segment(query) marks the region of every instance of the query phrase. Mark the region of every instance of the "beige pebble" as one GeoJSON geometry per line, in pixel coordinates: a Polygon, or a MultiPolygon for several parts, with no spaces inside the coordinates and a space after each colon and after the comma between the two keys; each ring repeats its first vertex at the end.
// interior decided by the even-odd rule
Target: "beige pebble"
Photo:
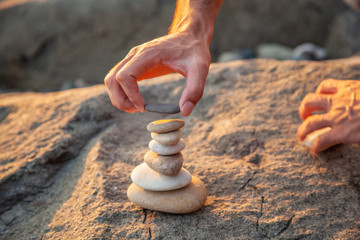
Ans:
{"type": "Polygon", "coordinates": [[[183,157],[181,153],[177,153],[179,154],[164,156],[166,155],[160,155],[152,151],[148,151],[144,156],[144,160],[147,165],[155,171],[165,175],[172,176],[178,174],[182,167],[183,163],[183,157]]]}
{"type": "Polygon", "coordinates": [[[185,143],[183,139],[181,138],[177,144],[169,146],[168,145],[164,145],[154,140],[151,140],[149,143],[149,148],[154,152],[161,155],[173,155],[178,153],[184,149],[185,147],[185,143]]]}
{"type": "Polygon", "coordinates": [[[164,133],[151,133],[151,137],[158,142],[164,145],[175,145],[180,139],[182,135],[181,134],[181,129],[178,129],[178,130],[170,132],[164,133]]]}
{"type": "Polygon", "coordinates": [[[324,127],[326,128],[319,129],[312,132],[307,135],[303,141],[303,144],[308,147],[311,148],[314,142],[319,136],[328,132],[333,129],[330,127],[324,127]]]}
{"type": "Polygon", "coordinates": [[[147,125],[147,129],[149,132],[160,133],[164,133],[174,131],[181,128],[185,125],[185,122],[183,120],[179,119],[164,119],[160,120],[154,121],[147,125]]]}
{"type": "Polygon", "coordinates": [[[134,184],[134,183],[129,186],[127,193],[128,199],[135,204],[147,209],[171,213],[188,213],[196,211],[200,209],[204,204],[206,200],[207,196],[207,192],[205,186],[201,180],[193,176],[191,183],[185,187],[175,190],[163,192],[149,191],[142,188],[134,184]]]}
{"type": "Polygon", "coordinates": [[[186,169],[182,168],[177,175],[173,176],[169,176],[161,174],[155,171],[149,167],[145,162],[139,165],[132,171],[131,176],[132,181],[138,186],[147,190],[156,191],[167,191],[176,189],[181,188],[187,185],[191,182],[192,177],[190,173],[186,169]]]}

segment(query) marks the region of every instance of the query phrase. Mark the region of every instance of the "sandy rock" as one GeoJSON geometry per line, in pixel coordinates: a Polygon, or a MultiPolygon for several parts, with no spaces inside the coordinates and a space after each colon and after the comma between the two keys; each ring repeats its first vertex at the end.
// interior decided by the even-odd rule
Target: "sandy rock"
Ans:
{"type": "Polygon", "coordinates": [[[186,187],[175,190],[164,192],[147,191],[139,187],[133,183],[128,189],[127,193],[128,199],[135,204],[147,209],[171,213],[188,213],[196,211],[200,209],[204,204],[207,198],[207,192],[204,183],[199,179],[193,176],[191,183],[186,187]]]}
{"type": "MultiPolygon", "coordinates": [[[[141,209],[129,201],[126,195],[131,182],[130,175],[134,167],[143,162],[150,136],[143,126],[160,118],[158,114],[128,113],[116,110],[111,104],[103,86],[48,93],[9,93],[0,95],[0,215],[14,216],[19,203],[24,211],[7,225],[0,219],[0,239],[172,239],[176,236],[185,239],[333,239],[349,240],[359,239],[360,199],[360,147],[356,144],[335,146],[314,157],[296,138],[297,128],[302,122],[298,114],[299,105],[306,94],[314,90],[324,78],[345,79],[360,79],[360,57],[326,61],[281,61],[261,59],[212,64],[207,78],[206,89],[202,98],[186,121],[189,126],[181,129],[187,145],[183,153],[187,157],[184,166],[203,181],[209,195],[204,207],[199,212],[179,216],[141,209]]],[[[159,78],[139,82],[140,90],[148,102],[178,101],[187,80],[179,75],[170,74],[159,78]]],[[[142,9],[141,3],[131,1],[142,9]]],[[[271,4],[261,0],[262,5],[271,4]]],[[[256,1],[247,1],[251,6],[256,1]]],[[[229,4],[232,0],[223,2],[229,4]]]]}
{"type": "Polygon", "coordinates": [[[164,133],[173,131],[177,130],[181,128],[185,125],[185,122],[183,120],[179,119],[162,119],[164,120],[160,120],[154,121],[147,125],[147,129],[149,132],[158,133],[164,133]]]}
{"type": "Polygon", "coordinates": [[[177,144],[173,145],[170,146],[161,144],[154,140],[152,140],[149,142],[149,146],[150,150],[158,154],[163,155],[173,155],[178,153],[184,149],[185,147],[185,143],[183,139],[181,138],[177,144]]]}
{"type": "Polygon", "coordinates": [[[131,176],[132,181],[138,186],[147,190],[154,191],[167,191],[176,189],[181,188],[187,185],[191,182],[192,177],[190,173],[186,169],[182,168],[179,173],[175,176],[169,176],[161,174],[155,171],[149,167],[145,162],[139,165],[132,171],[131,176]]]}
{"type": "Polygon", "coordinates": [[[178,129],[178,130],[166,133],[151,133],[151,137],[156,141],[164,145],[174,145],[178,143],[182,135],[181,133],[181,129],[178,129]]]}
{"type": "Polygon", "coordinates": [[[180,151],[178,154],[165,156],[166,155],[160,155],[152,151],[148,151],[144,156],[144,160],[147,165],[155,171],[165,175],[172,176],[176,175],[181,170],[183,163],[183,157],[180,151]]]}

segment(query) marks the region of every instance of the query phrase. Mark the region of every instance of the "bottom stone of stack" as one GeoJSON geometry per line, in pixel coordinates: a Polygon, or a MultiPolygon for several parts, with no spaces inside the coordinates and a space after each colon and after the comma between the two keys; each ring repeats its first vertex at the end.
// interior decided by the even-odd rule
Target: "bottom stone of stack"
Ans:
{"type": "Polygon", "coordinates": [[[170,213],[188,213],[196,211],[200,209],[204,204],[206,200],[207,196],[207,192],[205,186],[201,180],[193,176],[190,184],[185,187],[179,189],[168,191],[152,191],[146,190],[140,187],[133,183],[129,187],[127,193],[129,200],[135,204],[147,209],[170,213]]]}

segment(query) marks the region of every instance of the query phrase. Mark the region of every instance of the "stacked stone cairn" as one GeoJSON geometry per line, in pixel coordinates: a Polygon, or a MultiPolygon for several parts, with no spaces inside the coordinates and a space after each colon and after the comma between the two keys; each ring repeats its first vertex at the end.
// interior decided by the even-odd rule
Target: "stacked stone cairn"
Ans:
{"type": "Polygon", "coordinates": [[[131,174],[131,178],[133,182],[128,188],[127,195],[130,201],[146,209],[154,210],[171,213],[187,213],[199,210],[205,203],[207,196],[206,188],[201,180],[192,176],[186,169],[182,168],[183,162],[183,157],[181,152],[185,147],[185,143],[181,136],[181,129],[185,124],[184,120],[176,119],[166,119],[152,122],[147,127],[153,139],[149,144],[150,150],[144,156],[144,162],[136,167],[131,174]]]}

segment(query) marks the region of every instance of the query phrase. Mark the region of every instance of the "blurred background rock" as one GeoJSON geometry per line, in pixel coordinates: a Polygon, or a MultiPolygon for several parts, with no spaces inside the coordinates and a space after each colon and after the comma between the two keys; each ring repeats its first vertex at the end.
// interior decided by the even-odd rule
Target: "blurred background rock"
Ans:
{"type": "MultiPolygon", "coordinates": [[[[5,91],[51,91],[102,83],[105,75],[134,46],[165,34],[171,23],[176,1],[172,0],[47,0],[0,0],[0,90],[5,91]]],[[[299,59],[320,60],[325,57],[317,59],[317,55],[307,52],[310,46],[321,53],[326,50],[326,58],[340,58],[350,56],[360,51],[360,14],[357,8],[359,1],[346,0],[354,7],[347,5],[341,0],[251,0],[225,0],[218,16],[211,47],[212,61],[220,60],[222,52],[228,54],[223,61],[252,58],[262,52],[281,52],[280,56],[257,56],[284,59],[299,59]],[[300,49],[306,49],[295,57],[293,49],[300,49]]]]}

